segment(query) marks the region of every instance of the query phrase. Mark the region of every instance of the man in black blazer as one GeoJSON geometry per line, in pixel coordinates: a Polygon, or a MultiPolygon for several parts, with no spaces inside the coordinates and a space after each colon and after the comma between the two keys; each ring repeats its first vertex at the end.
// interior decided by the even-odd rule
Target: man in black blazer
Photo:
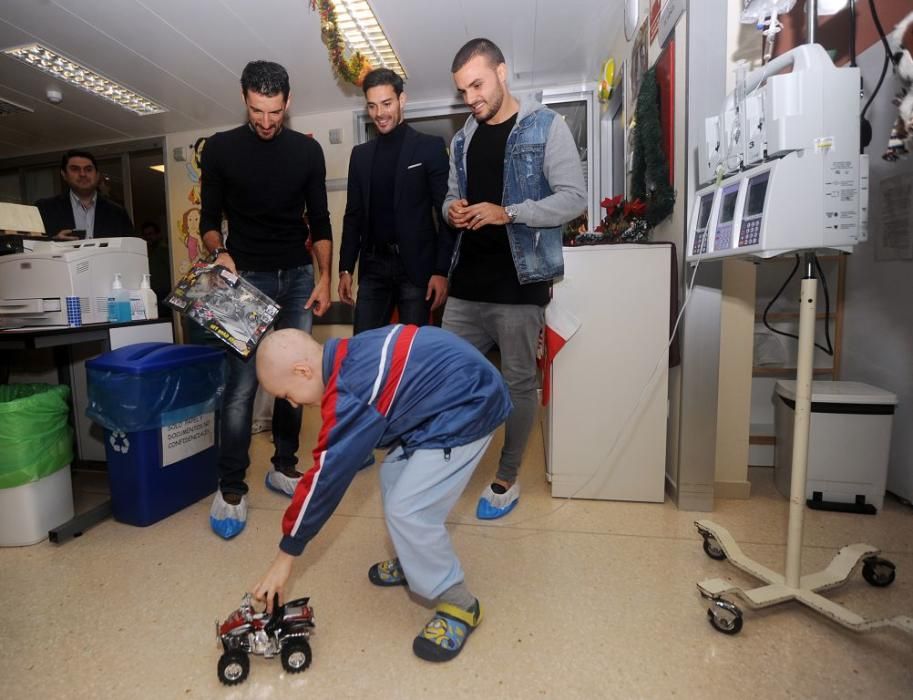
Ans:
{"type": "Polygon", "coordinates": [[[377,138],[355,147],[350,157],[347,199],[340,252],[339,298],[345,303],[355,306],[354,334],[389,324],[394,307],[398,310],[400,323],[422,325],[428,323],[432,311],[443,305],[447,295],[447,280],[453,247],[453,233],[446,223],[435,219],[447,191],[449,160],[443,139],[418,132],[405,123],[403,112],[406,101],[402,78],[390,69],[380,68],[368,73],[363,83],[367,111],[378,132],[377,138]],[[352,293],[352,275],[357,260],[359,265],[357,302],[352,293]]]}
{"type": "Polygon", "coordinates": [[[73,240],[79,238],[123,237],[136,235],[130,217],[120,205],[99,195],[98,186],[101,178],[94,155],[86,151],[71,150],[64,154],[61,163],[61,176],[66,186],[62,194],[35,202],[44,223],[46,235],[57,240],[73,240]],[[85,231],[82,236],[78,231],[85,231]]]}

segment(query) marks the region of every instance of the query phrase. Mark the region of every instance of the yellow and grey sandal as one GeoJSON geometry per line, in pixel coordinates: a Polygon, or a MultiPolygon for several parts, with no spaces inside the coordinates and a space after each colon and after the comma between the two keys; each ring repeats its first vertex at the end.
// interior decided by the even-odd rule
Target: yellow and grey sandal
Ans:
{"type": "Polygon", "coordinates": [[[370,582],[375,585],[385,587],[407,585],[407,580],[397,557],[396,558],[376,563],[370,567],[368,574],[370,582]]]}
{"type": "Polygon", "coordinates": [[[482,609],[477,599],[471,609],[465,610],[451,604],[443,603],[437,606],[435,615],[425,626],[420,634],[414,639],[413,650],[417,656],[427,661],[438,662],[448,661],[456,657],[462,649],[469,635],[482,622],[482,609]]]}

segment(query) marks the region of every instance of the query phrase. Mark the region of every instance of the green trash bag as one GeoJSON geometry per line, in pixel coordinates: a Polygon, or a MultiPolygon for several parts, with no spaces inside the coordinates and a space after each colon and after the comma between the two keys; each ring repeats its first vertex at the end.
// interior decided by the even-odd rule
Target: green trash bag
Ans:
{"type": "Polygon", "coordinates": [[[41,384],[12,384],[0,386],[0,489],[14,488],[40,479],[57,471],[71,462],[73,457],[73,432],[68,423],[70,389],[66,386],[41,384]]]}

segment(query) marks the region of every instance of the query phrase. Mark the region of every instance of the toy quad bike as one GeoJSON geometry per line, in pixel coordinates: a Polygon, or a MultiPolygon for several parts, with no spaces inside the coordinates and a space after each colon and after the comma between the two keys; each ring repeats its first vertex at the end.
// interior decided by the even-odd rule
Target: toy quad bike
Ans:
{"type": "Polygon", "coordinates": [[[280,655],[283,667],[288,673],[298,673],[307,669],[313,659],[308,639],[315,628],[313,609],[308,605],[309,597],[297,599],[280,606],[275,595],[272,616],[265,610],[257,613],[252,607],[250,594],[245,594],[239,608],[230,614],[223,623],[216,622],[217,637],[223,648],[223,653],[218,662],[218,678],[224,685],[235,685],[244,681],[249,673],[249,654],[257,654],[269,658],[280,655]]]}

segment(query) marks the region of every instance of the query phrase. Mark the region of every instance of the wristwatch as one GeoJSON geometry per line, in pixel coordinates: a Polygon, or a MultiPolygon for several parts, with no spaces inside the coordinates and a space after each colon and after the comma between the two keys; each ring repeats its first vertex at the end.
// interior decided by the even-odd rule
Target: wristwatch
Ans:
{"type": "Polygon", "coordinates": [[[351,277],[351,272],[348,270],[340,270],[339,273],[340,277],[344,275],[350,275],[351,277]]]}
{"type": "Polygon", "coordinates": [[[215,261],[220,254],[229,252],[227,248],[220,246],[211,251],[211,260],[215,261]]]}
{"type": "Polygon", "coordinates": [[[517,210],[516,205],[507,205],[504,209],[506,214],[508,216],[509,222],[507,223],[514,223],[517,216],[517,210]]]}

